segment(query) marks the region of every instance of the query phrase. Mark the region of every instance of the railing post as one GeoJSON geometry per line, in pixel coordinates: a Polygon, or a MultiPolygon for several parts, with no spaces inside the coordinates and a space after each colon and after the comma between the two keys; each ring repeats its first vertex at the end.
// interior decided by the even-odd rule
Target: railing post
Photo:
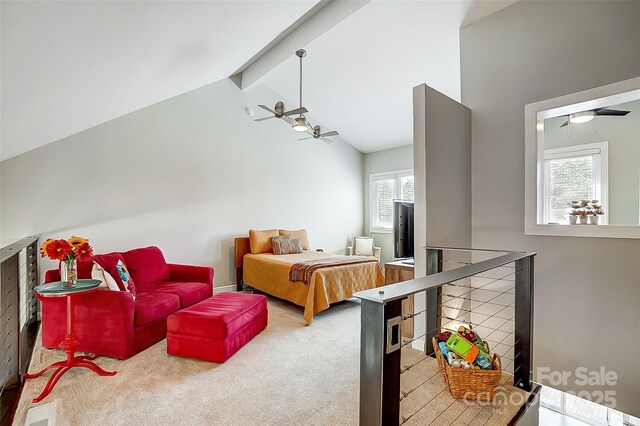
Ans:
{"type": "MultiPolygon", "coordinates": [[[[426,322],[425,335],[425,351],[426,355],[430,356],[434,355],[434,349],[431,343],[432,339],[436,335],[440,325],[438,322],[441,297],[441,287],[426,290],[425,318],[426,322]]],[[[443,251],[439,249],[427,249],[427,270],[426,274],[430,275],[442,272],[443,251]]]]}
{"type": "Polygon", "coordinates": [[[534,258],[532,254],[531,256],[515,261],[515,330],[514,361],[514,385],[519,388],[527,391],[531,391],[532,370],[533,366],[532,362],[533,346],[533,298],[534,276],[534,258]]]}
{"type": "Polygon", "coordinates": [[[359,424],[365,426],[399,425],[400,401],[401,332],[401,313],[402,299],[395,300],[385,304],[363,299],[361,299],[361,340],[360,363],[360,401],[359,424]]]}

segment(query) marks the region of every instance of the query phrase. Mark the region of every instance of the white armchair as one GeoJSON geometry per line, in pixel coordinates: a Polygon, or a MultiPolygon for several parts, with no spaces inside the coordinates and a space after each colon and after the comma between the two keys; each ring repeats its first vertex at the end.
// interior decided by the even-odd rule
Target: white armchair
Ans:
{"type": "Polygon", "coordinates": [[[367,253],[372,252],[374,257],[380,262],[381,260],[381,247],[376,247],[373,241],[373,237],[354,237],[350,246],[347,247],[347,252],[349,256],[357,255],[370,255],[367,253]]]}

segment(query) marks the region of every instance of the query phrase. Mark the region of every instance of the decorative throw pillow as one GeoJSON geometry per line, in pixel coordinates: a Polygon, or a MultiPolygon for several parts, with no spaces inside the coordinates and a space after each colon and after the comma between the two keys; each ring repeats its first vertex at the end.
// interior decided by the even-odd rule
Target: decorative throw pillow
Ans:
{"type": "Polygon", "coordinates": [[[354,237],[353,248],[354,246],[354,255],[373,256],[374,254],[374,241],[373,237],[354,237]]]}
{"type": "Polygon", "coordinates": [[[272,243],[271,238],[279,235],[277,229],[270,230],[250,230],[249,233],[251,253],[254,254],[265,253],[269,253],[273,252],[272,243]]]}
{"type": "Polygon", "coordinates": [[[118,275],[121,280],[125,286],[125,289],[129,292],[135,297],[136,293],[135,285],[131,276],[122,260],[118,260],[115,266],[118,275]]]}
{"type": "Polygon", "coordinates": [[[306,229],[296,230],[295,231],[283,230],[279,230],[279,235],[283,236],[284,235],[290,235],[294,239],[299,239],[301,242],[303,250],[310,250],[310,246],[306,229]]]}
{"type": "Polygon", "coordinates": [[[104,270],[98,263],[94,262],[92,271],[91,276],[92,279],[96,279],[102,282],[99,287],[106,288],[113,291],[121,291],[117,283],[113,277],[110,273],[104,270]]]}
{"type": "Polygon", "coordinates": [[[121,291],[127,291],[125,284],[123,283],[118,274],[116,268],[116,264],[120,261],[124,264],[124,259],[120,253],[116,252],[112,253],[93,255],[93,261],[103,268],[107,272],[113,277],[121,291]]]}
{"type": "Polygon", "coordinates": [[[277,255],[294,254],[302,253],[303,251],[302,242],[298,239],[294,239],[289,235],[284,235],[282,236],[272,237],[273,254],[277,255]]]}

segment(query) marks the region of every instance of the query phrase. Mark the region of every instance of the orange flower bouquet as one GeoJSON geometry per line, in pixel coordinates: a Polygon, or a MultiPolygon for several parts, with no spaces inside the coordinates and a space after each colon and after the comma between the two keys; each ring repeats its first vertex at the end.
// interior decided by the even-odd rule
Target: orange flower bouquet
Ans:
{"type": "Polygon", "coordinates": [[[73,236],[67,240],[61,239],[48,239],[41,245],[40,252],[42,257],[47,257],[53,260],[57,260],[61,262],[61,280],[65,286],[72,287],[76,285],[77,279],[77,260],[89,259],[93,254],[93,250],[89,243],[88,239],[80,238],[82,237],[73,236]]]}

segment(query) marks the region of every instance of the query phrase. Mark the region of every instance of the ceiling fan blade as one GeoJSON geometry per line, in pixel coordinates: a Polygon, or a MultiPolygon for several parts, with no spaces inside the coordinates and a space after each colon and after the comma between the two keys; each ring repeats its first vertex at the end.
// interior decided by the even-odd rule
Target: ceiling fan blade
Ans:
{"type": "Polygon", "coordinates": [[[257,105],[260,107],[273,114],[274,115],[278,114],[273,110],[264,105],[257,105]]]}
{"type": "Polygon", "coordinates": [[[596,111],[595,114],[598,116],[625,116],[630,113],[630,111],[616,110],[609,109],[605,108],[596,111]]]}
{"type": "Polygon", "coordinates": [[[564,127],[568,125],[569,124],[569,120],[568,119],[565,123],[560,126],[560,127],[564,127]]]}
{"type": "Polygon", "coordinates": [[[320,135],[322,137],[333,136],[337,136],[340,134],[336,131],[329,131],[331,132],[327,132],[320,135]]]}
{"type": "Polygon", "coordinates": [[[334,142],[333,140],[327,138],[321,137],[319,138],[326,143],[330,144],[334,142]]]}
{"type": "Polygon", "coordinates": [[[306,140],[311,139],[314,137],[312,136],[309,137],[298,139],[298,141],[306,140]]]}
{"type": "Polygon", "coordinates": [[[284,115],[287,116],[301,114],[306,113],[309,111],[304,107],[300,107],[302,108],[299,108],[285,112],[284,115]]]}
{"type": "Polygon", "coordinates": [[[274,116],[271,116],[267,117],[256,119],[254,121],[258,122],[270,119],[275,118],[274,116]]]}

